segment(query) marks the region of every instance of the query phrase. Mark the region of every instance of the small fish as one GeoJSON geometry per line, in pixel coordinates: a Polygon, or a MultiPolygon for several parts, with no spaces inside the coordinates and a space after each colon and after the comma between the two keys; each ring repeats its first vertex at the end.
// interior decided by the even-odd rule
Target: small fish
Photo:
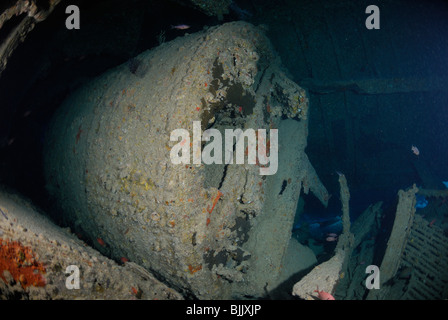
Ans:
{"type": "Polygon", "coordinates": [[[179,25],[174,25],[176,26],[171,25],[171,28],[174,29],[181,30],[185,30],[190,28],[190,26],[185,24],[181,24],[179,25]]]}
{"type": "Polygon", "coordinates": [[[436,219],[433,219],[429,224],[429,225],[427,226],[432,227],[436,221],[436,219]]]}
{"type": "Polygon", "coordinates": [[[442,182],[447,189],[448,187],[448,181],[442,181],[442,182]]]}
{"type": "Polygon", "coordinates": [[[414,145],[411,146],[411,151],[417,156],[419,156],[420,152],[418,148],[414,145]]]}
{"type": "Polygon", "coordinates": [[[326,238],[327,243],[328,242],[332,242],[337,241],[337,237],[334,237],[330,236],[326,238]]]}
{"type": "Polygon", "coordinates": [[[130,262],[128,261],[130,260],[125,257],[121,257],[120,260],[121,260],[123,264],[127,262],[130,262]]]}
{"type": "Polygon", "coordinates": [[[103,247],[105,247],[106,244],[105,243],[101,238],[97,238],[97,242],[103,247]]]}
{"type": "Polygon", "coordinates": [[[319,291],[319,289],[317,285],[317,290],[312,291],[318,293],[318,299],[321,300],[335,300],[335,298],[329,293],[322,290],[323,291],[319,291]]]}

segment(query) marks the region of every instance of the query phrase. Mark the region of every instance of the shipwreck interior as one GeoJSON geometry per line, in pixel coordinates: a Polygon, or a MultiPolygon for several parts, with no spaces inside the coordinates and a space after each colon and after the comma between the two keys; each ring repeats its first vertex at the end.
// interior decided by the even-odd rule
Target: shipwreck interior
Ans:
{"type": "MultiPolygon", "coordinates": [[[[448,299],[448,180],[448,6],[445,1],[224,0],[212,2],[197,0],[149,1],[89,0],[9,0],[0,4],[0,185],[0,244],[5,248],[7,238],[27,244],[52,266],[46,277],[64,278],[55,271],[69,260],[93,259],[129,268],[117,281],[137,283],[127,294],[133,298],[200,299],[319,299],[319,287],[338,299],[448,299]],[[173,166],[163,157],[174,144],[169,144],[169,132],[179,127],[191,130],[193,121],[201,121],[201,130],[212,129],[223,134],[226,129],[248,128],[267,129],[264,148],[274,148],[272,129],[278,129],[278,171],[272,175],[259,175],[262,165],[173,166]],[[29,230],[46,235],[50,249],[38,248],[18,226],[7,225],[15,218],[29,230]],[[366,266],[375,264],[381,271],[381,290],[366,289],[366,266]],[[68,4],[80,8],[80,29],[70,29],[66,26],[68,4]],[[380,29],[366,29],[367,6],[379,7],[380,29]],[[49,222],[36,222],[19,211],[30,206],[49,222]],[[66,251],[69,257],[50,262],[50,255],[66,251]],[[88,243],[87,259],[80,244],[88,243]],[[52,241],[62,242],[62,247],[52,248],[52,241]],[[67,252],[79,250],[76,258],[67,252]]],[[[72,293],[54,285],[44,292],[31,291],[11,273],[11,279],[0,274],[0,298],[77,298],[72,293]]],[[[91,275],[94,288],[77,293],[89,298],[112,297],[105,285],[109,279],[97,277],[93,267],[91,275]]],[[[121,299],[121,288],[110,285],[121,299]]],[[[199,142],[199,151],[207,145],[199,142]]]]}

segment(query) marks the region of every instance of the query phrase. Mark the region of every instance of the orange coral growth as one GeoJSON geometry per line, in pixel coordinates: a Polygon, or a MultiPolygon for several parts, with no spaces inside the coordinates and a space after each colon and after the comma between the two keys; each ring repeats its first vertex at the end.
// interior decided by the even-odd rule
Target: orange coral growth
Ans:
{"type": "Polygon", "coordinates": [[[0,278],[6,283],[6,279],[3,274],[4,270],[8,270],[14,280],[20,283],[24,289],[30,286],[45,286],[45,280],[41,273],[45,273],[45,269],[43,265],[36,260],[30,247],[23,246],[20,242],[14,241],[10,242],[7,240],[0,239],[0,278]]]}
{"type": "Polygon", "coordinates": [[[202,265],[200,265],[196,267],[194,267],[190,264],[189,266],[188,264],[188,267],[190,274],[193,274],[202,269],[202,265]]]}
{"type": "Polygon", "coordinates": [[[223,194],[222,192],[218,190],[218,194],[216,198],[215,198],[213,202],[212,207],[210,210],[208,205],[207,210],[210,214],[211,214],[215,207],[218,201],[223,194]]]}

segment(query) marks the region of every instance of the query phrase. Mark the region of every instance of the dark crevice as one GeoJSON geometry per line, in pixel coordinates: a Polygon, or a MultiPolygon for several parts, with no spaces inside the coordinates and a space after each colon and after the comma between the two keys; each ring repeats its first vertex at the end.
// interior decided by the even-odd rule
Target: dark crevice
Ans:
{"type": "Polygon", "coordinates": [[[221,189],[227,174],[228,164],[224,166],[224,168],[223,175],[218,187],[219,191],[221,189]]]}
{"type": "Polygon", "coordinates": [[[5,22],[2,28],[0,28],[0,43],[4,43],[5,41],[11,33],[16,27],[20,25],[20,24],[27,15],[25,14],[27,13],[23,13],[22,15],[16,16],[11,17],[11,19],[5,22]]]}
{"type": "Polygon", "coordinates": [[[286,188],[288,183],[287,182],[286,180],[283,180],[282,186],[281,188],[281,192],[280,190],[279,195],[282,195],[286,188]]]}

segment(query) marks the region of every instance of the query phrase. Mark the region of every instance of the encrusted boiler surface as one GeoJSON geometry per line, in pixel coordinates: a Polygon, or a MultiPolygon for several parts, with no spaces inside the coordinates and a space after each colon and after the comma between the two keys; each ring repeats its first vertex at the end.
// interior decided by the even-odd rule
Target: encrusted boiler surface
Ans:
{"type": "MultiPolygon", "coordinates": [[[[227,298],[245,295],[260,296],[264,294],[265,277],[277,278],[284,254],[272,255],[273,270],[259,279],[257,275],[264,251],[250,245],[247,239],[258,237],[262,229],[258,224],[269,207],[265,203],[265,191],[276,185],[274,192],[282,192],[282,182],[289,181],[287,191],[295,190],[294,199],[298,199],[301,188],[313,191],[324,204],[329,198],[304,152],[306,144],[308,102],[305,91],[285,76],[268,40],[260,29],[243,22],[226,24],[179,38],[138,56],[127,63],[107,72],[73,94],[65,101],[52,122],[46,153],[46,175],[49,191],[58,203],[66,221],[77,231],[92,239],[102,238],[106,245],[97,247],[114,257],[126,257],[153,272],[177,289],[200,298],[227,298]],[[260,164],[174,164],[170,158],[171,149],[178,144],[190,146],[194,155],[204,149],[204,144],[194,138],[194,122],[199,123],[201,132],[211,127],[224,134],[226,129],[276,129],[283,117],[294,119],[302,129],[296,146],[283,146],[278,155],[298,162],[297,166],[284,166],[280,181],[260,175],[260,164]],[[170,134],[177,129],[185,129],[192,135],[190,140],[170,141],[170,134]]],[[[292,203],[284,212],[272,217],[273,221],[286,221],[278,231],[283,235],[276,242],[276,251],[285,253],[296,208],[292,203]]],[[[272,233],[266,237],[279,237],[272,233]]],[[[293,201],[284,196],[283,201],[293,201]]]]}

